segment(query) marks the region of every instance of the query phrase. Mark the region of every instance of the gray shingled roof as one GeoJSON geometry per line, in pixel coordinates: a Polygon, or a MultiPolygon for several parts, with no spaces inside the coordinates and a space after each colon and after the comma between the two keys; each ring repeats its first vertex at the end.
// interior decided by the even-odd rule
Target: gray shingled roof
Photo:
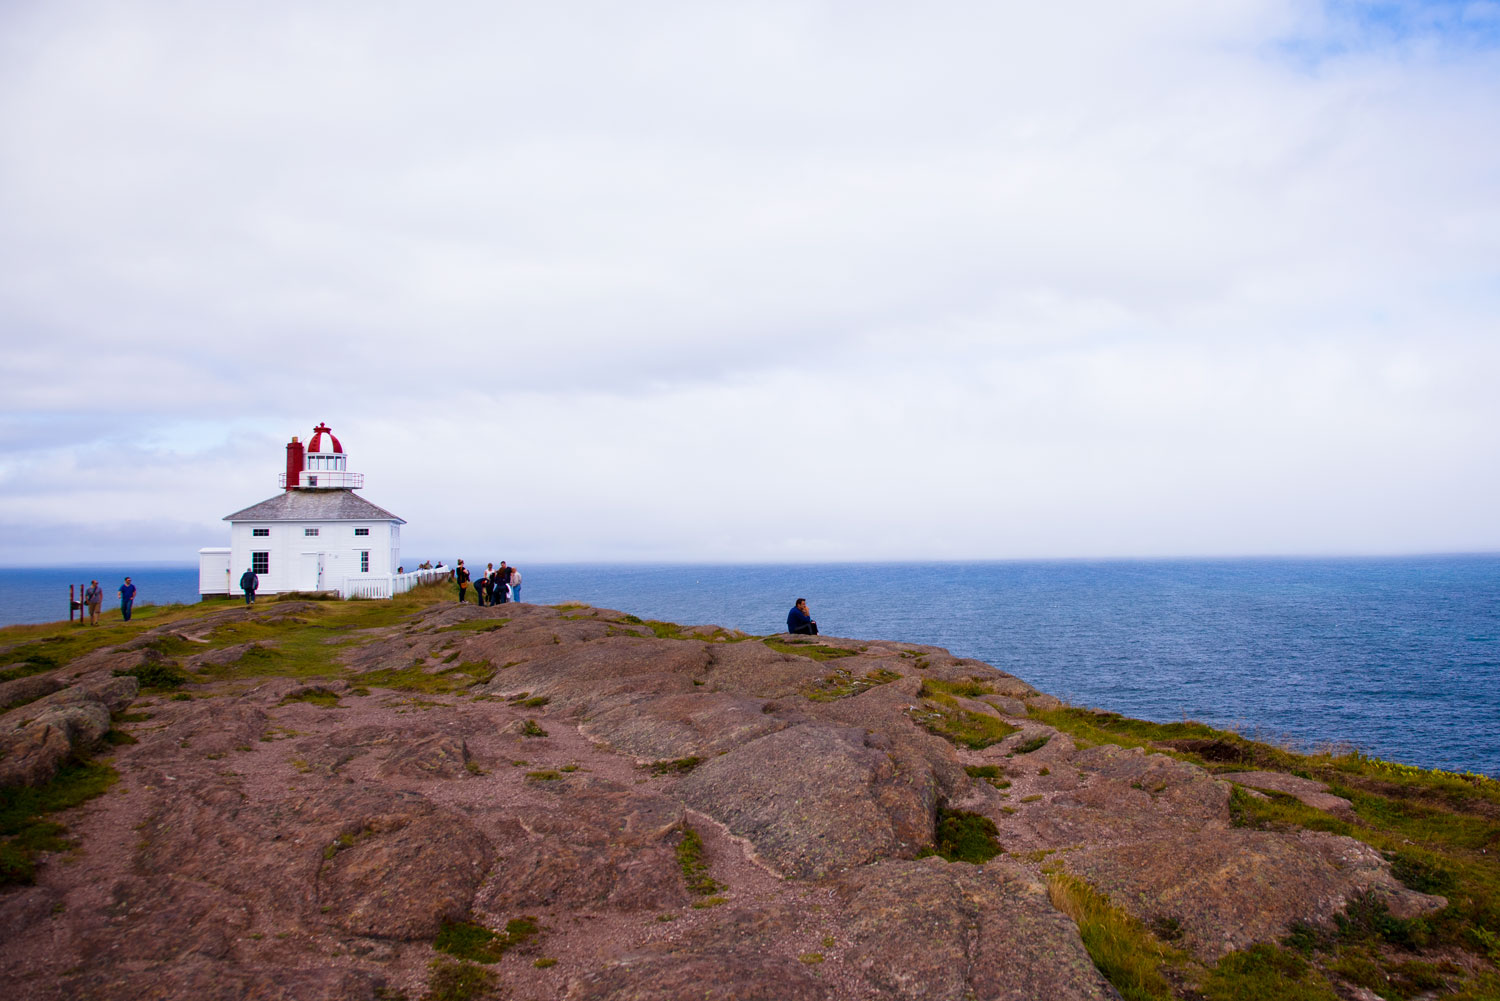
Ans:
{"type": "Polygon", "coordinates": [[[297,489],[283,492],[269,499],[225,517],[225,521],[345,521],[390,520],[405,524],[404,520],[346,489],[322,490],[307,490],[297,489]]]}

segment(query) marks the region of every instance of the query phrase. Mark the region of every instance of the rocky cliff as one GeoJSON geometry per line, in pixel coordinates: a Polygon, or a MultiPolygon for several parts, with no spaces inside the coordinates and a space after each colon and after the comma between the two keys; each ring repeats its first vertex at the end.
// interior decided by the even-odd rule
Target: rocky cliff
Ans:
{"type": "Polygon", "coordinates": [[[322,603],[283,601],[172,616],[11,684],[0,700],[19,704],[0,719],[0,775],[13,789],[43,785],[113,723],[115,786],[62,817],[74,849],[40,856],[33,881],[0,894],[0,976],[21,999],[464,998],[571,999],[1098,999],[1118,997],[1119,975],[1080,934],[1080,894],[1134,929],[1158,954],[1169,996],[1197,997],[1228,958],[1304,933],[1343,927],[1354,904],[1400,923],[1439,910],[1446,899],[1410,888],[1367,841],[1305,826],[1244,823],[1243,804],[1282,803],[1354,824],[1353,807],[1321,783],[1215,753],[1225,740],[1090,743],[1057,725],[1060,704],[1017,678],[932,647],[820,637],[753,637],[712,627],[682,628],[588,606],[416,604],[336,622],[322,603]]]}

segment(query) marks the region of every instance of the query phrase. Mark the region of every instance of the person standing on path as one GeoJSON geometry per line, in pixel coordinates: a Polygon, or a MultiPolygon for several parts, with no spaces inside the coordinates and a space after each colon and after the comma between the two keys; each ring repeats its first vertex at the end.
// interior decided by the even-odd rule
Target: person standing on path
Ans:
{"type": "Polygon", "coordinates": [[[258,589],[258,576],[254,573],[253,568],[247,568],[239,582],[244,594],[246,606],[254,604],[255,598],[255,593],[258,589]]]}
{"type": "Polygon", "coordinates": [[[455,573],[459,591],[459,596],[458,601],[463,604],[467,599],[467,591],[470,579],[470,575],[464,564],[463,560],[459,559],[456,566],[455,573]]]}
{"type": "Polygon", "coordinates": [[[90,586],[83,594],[83,604],[88,608],[90,625],[94,627],[98,625],[103,592],[97,580],[91,580],[90,586]]]}
{"type": "Polygon", "coordinates": [[[118,590],[120,595],[122,616],[124,621],[130,621],[137,588],[133,585],[131,577],[127,576],[118,590]]]}
{"type": "Polygon", "coordinates": [[[515,602],[520,602],[521,573],[518,568],[512,566],[510,569],[510,582],[511,600],[515,602]]]}
{"type": "Polygon", "coordinates": [[[498,602],[508,602],[510,598],[509,585],[510,569],[503,559],[495,572],[496,587],[499,592],[498,602]]]}

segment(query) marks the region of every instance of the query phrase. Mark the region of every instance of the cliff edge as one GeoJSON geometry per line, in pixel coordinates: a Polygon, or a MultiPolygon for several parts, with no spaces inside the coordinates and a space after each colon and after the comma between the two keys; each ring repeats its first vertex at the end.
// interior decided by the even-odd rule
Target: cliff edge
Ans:
{"type": "MultiPolygon", "coordinates": [[[[22,999],[569,999],[1082,999],[1217,996],[1214,984],[1247,956],[1285,957],[1285,982],[1352,998],[1371,988],[1337,974],[1338,937],[1363,915],[1407,929],[1434,925],[1450,884],[1416,882],[1364,837],[1357,806],[1323,781],[1291,774],[1275,750],[1192,725],[1165,739],[1131,737],[1118,717],[1069,708],[1014,677],[934,647],[822,637],[754,637],[714,627],[682,627],[582,605],[477,607],[435,600],[341,605],[285,600],[245,609],[219,605],[162,616],[118,641],[64,649],[47,671],[23,671],[38,641],[9,644],[14,689],[0,688],[0,774],[10,797],[60,781],[106,732],[117,735],[105,761],[119,777],[105,793],[61,814],[72,849],[37,854],[30,882],[0,890],[0,975],[22,999]],[[1099,954],[1100,914],[1156,959],[1138,988],[1099,954]]],[[[1447,951],[1449,987],[1490,975],[1482,947],[1447,951]]],[[[1400,945],[1373,933],[1358,941],[1383,971],[1400,945]]]]}

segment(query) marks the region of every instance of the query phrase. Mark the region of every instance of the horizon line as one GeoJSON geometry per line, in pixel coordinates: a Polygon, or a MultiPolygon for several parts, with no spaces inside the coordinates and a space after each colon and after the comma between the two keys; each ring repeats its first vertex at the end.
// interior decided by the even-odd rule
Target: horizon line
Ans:
{"type": "MultiPolygon", "coordinates": [[[[670,566],[764,566],[911,565],[1029,563],[1192,562],[1238,562],[1304,560],[1363,560],[1500,557],[1500,549],[1475,550],[1422,550],[1379,552],[1295,552],[1248,554],[1242,553],[1139,555],[1105,555],[939,558],[922,556],[869,559],[815,559],[797,560],[775,559],[682,559],[643,557],[579,558],[527,561],[539,566],[590,565],[618,566],[641,565],[670,566]]],[[[104,559],[93,561],[53,561],[42,563],[0,563],[0,570],[69,570],[87,567],[189,568],[198,566],[197,561],[104,559]]]]}

